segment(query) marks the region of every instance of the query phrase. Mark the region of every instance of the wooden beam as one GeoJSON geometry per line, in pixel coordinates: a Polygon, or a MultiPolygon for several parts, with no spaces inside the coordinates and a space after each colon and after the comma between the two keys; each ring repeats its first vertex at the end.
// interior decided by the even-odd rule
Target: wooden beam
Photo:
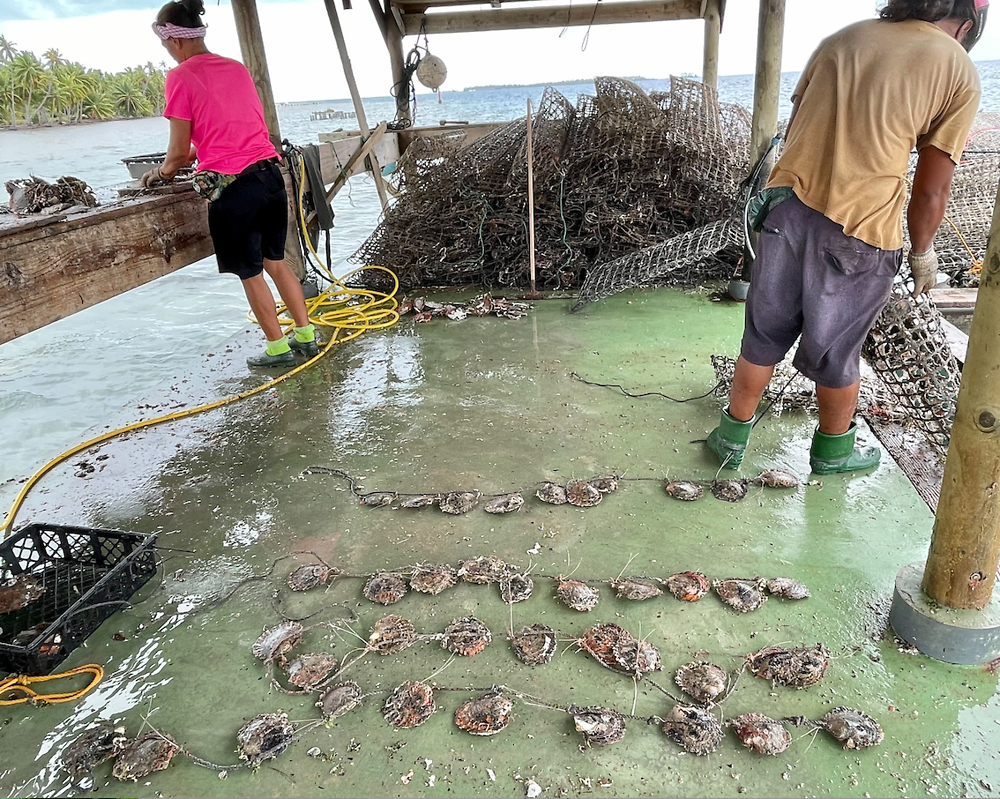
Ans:
{"type": "MultiPolygon", "coordinates": [[[[363,141],[358,137],[359,146],[350,156],[345,164],[339,168],[331,186],[326,192],[326,202],[331,202],[336,194],[346,183],[349,177],[361,169],[359,164],[370,155],[387,130],[386,123],[383,121],[368,138],[363,141]]],[[[306,218],[306,226],[310,224],[316,216],[316,211],[310,211],[306,218]]],[[[321,155],[321,172],[323,172],[323,160],[321,155]]],[[[324,173],[324,181],[328,173],[324,173]]]]}
{"type": "Polygon", "coordinates": [[[783,35],[785,12],[785,0],[760,0],[756,71],[754,89],[754,103],[751,134],[751,164],[755,163],[768,148],[777,131],[778,104],[780,85],[783,35]]]}
{"type": "Polygon", "coordinates": [[[503,8],[480,11],[462,11],[421,14],[403,14],[406,35],[418,35],[423,20],[426,34],[458,33],[499,30],[512,30],[551,27],[578,26],[672,20],[699,19],[701,15],[700,0],[641,0],[634,2],[604,0],[595,4],[521,8],[503,8]]]}
{"type": "Polygon", "coordinates": [[[213,254],[207,219],[207,203],[190,189],[132,200],[110,208],[99,207],[82,214],[37,224],[35,219],[23,225],[0,229],[0,344],[148,282],[213,254]]]}
{"type": "Polygon", "coordinates": [[[721,16],[719,0],[705,0],[703,12],[705,22],[703,64],[703,73],[702,80],[704,84],[717,90],[718,80],[719,58],[719,44],[721,28],[721,16]]]}
{"type": "Polygon", "coordinates": [[[263,106],[265,121],[273,144],[280,152],[282,139],[267,65],[255,0],[232,0],[233,11],[244,64],[253,78],[263,106]]]}

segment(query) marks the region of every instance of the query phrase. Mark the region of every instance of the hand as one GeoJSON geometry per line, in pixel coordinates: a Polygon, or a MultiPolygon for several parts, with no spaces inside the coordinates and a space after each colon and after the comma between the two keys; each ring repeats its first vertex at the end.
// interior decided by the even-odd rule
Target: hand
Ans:
{"type": "Polygon", "coordinates": [[[155,167],[155,168],[144,173],[140,179],[140,183],[143,188],[148,188],[156,184],[170,182],[173,178],[168,178],[162,175],[159,167],[155,167]]]}
{"type": "Polygon", "coordinates": [[[938,256],[932,244],[929,250],[923,253],[917,253],[911,250],[908,255],[908,262],[914,284],[912,295],[914,298],[927,292],[936,285],[938,269],[938,256]]]}

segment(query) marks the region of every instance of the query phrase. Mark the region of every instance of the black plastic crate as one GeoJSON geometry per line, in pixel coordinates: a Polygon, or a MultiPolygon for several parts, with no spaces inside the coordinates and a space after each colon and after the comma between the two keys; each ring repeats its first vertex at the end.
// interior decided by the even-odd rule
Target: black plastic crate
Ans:
{"type": "Polygon", "coordinates": [[[156,573],[155,535],[63,525],[28,524],[0,543],[0,587],[30,583],[33,589],[44,588],[41,594],[21,608],[0,613],[0,670],[30,675],[48,674],[95,631],[106,618],[125,605],[134,592],[156,573]]]}

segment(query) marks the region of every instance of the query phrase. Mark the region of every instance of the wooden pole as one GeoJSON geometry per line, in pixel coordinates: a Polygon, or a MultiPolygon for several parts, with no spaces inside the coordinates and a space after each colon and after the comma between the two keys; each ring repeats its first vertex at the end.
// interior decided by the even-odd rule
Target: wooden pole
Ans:
{"type": "Polygon", "coordinates": [[[529,261],[530,291],[532,295],[536,294],[535,240],[534,221],[533,174],[532,129],[532,105],[529,97],[527,101],[527,109],[526,122],[527,126],[526,137],[527,171],[527,185],[529,220],[529,261]]]}
{"type": "Polygon", "coordinates": [[[998,194],[974,312],[940,496],[922,586],[925,593],[938,602],[950,608],[982,610],[991,602],[1000,555],[1000,390],[1000,356],[995,345],[1000,339],[1000,198],[998,194]]]}
{"type": "Polygon", "coordinates": [[[404,84],[404,76],[405,60],[403,50],[403,34],[397,20],[389,7],[389,0],[386,0],[386,6],[389,11],[386,16],[386,45],[389,53],[393,84],[396,89],[396,120],[412,120],[410,104],[410,97],[409,86],[404,84]]]}
{"type": "Polygon", "coordinates": [[[785,10],[785,0],[760,0],[757,54],[751,139],[751,164],[755,164],[761,155],[766,151],[777,131],[778,102],[780,86],[782,50],[785,10]]]}
{"type": "Polygon", "coordinates": [[[244,63],[254,80],[264,111],[264,117],[272,143],[280,152],[281,146],[281,137],[277,114],[265,54],[255,0],[233,0],[232,5],[240,47],[244,63]]]}
{"type": "Polygon", "coordinates": [[[719,57],[719,50],[721,27],[721,17],[719,0],[706,0],[703,65],[703,75],[702,79],[704,84],[716,90],[718,83],[719,57]]]}
{"type": "MultiPolygon", "coordinates": [[[[335,0],[324,0],[340,56],[362,135],[367,139],[371,134],[367,121],[363,104],[358,90],[335,3],[335,0]]],[[[380,167],[373,152],[369,157],[376,188],[383,210],[387,209],[388,201],[380,167]]]]}

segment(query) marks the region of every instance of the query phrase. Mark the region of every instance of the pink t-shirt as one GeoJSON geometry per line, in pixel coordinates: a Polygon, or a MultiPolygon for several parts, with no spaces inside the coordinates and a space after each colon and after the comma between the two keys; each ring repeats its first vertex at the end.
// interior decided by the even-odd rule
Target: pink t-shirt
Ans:
{"type": "Polygon", "coordinates": [[[166,77],[164,117],[188,120],[192,123],[191,138],[198,155],[198,171],[210,170],[234,176],[259,160],[273,158],[277,153],[268,136],[261,103],[249,71],[240,62],[211,53],[194,55],[169,71],[166,77]]]}

